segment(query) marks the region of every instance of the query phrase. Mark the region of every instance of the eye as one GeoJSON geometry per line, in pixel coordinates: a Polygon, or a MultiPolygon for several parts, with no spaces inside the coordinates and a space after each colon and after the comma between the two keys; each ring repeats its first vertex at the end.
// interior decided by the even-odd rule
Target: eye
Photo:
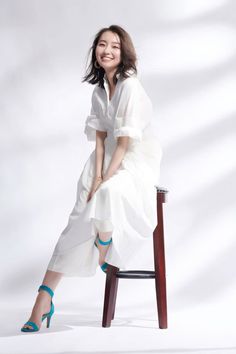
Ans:
{"type": "Polygon", "coordinates": [[[119,49],[121,48],[117,46],[113,46],[113,48],[118,49],[119,49]]]}
{"type": "Polygon", "coordinates": [[[106,44],[102,43],[99,43],[98,46],[104,46],[106,44]]]}

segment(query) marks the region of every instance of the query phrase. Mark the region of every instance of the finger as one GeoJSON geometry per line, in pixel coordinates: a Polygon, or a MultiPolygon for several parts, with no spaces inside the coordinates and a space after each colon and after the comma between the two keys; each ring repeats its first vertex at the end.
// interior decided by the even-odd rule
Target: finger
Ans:
{"type": "Polygon", "coordinates": [[[91,193],[90,192],[87,198],[87,201],[89,201],[91,197],[91,193]]]}
{"type": "Polygon", "coordinates": [[[95,191],[98,189],[101,184],[102,183],[100,183],[96,185],[95,191]]]}
{"type": "Polygon", "coordinates": [[[94,190],[91,192],[90,193],[89,200],[93,197],[94,191],[94,190]]]}

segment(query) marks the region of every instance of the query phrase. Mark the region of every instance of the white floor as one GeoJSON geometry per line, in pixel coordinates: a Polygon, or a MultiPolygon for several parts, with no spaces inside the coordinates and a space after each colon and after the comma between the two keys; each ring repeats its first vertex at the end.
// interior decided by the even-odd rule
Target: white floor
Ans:
{"type": "Polygon", "coordinates": [[[120,280],[117,300],[116,315],[110,328],[101,327],[103,300],[103,294],[105,282],[105,274],[99,270],[93,278],[64,278],[59,285],[54,297],[55,313],[52,319],[50,328],[46,329],[46,320],[38,333],[22,333],[19,328],[28,318],[34,296],[32,292],[23,296],[20,291],[19,296],[15,294],[1,305],[1,318],[0,326],[1,330],[0,347],[0,354],[35,354],[48,353],[62,354],[105,353],[113,354],[137,353],[141,354],[156,353],[194,353],[219,354],[236,353],[236,346],[235,323],[236,313],[233,294],[226,294],[215,300],[208,303],[196,298],[196,304],[190,304],[169,291],[168,298],[168,316],[169,324],[168,329],[162,330],[158,328],[154,283],[154,280],[120,280]]]}

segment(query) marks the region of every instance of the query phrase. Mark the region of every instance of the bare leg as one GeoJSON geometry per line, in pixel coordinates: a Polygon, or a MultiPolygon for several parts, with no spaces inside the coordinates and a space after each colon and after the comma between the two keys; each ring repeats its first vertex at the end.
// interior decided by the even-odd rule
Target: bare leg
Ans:
{"type": "MultiPolygon", "coordinates": [[[[47,285],[49,287],[54,291],[56,288],[63,275],[64,274],[53,271],[47,270],[43,279],[42,283],[43,285],[47,285]]],[[[43,293],[45,293],[44,291],[43,293]]]]}
{"type": "MultiPolygon", "coordinates": [[[[98,245],[99,253],[99,264],[100,266],[104,263],[106,254],[108,249],[109,245],[102,245],[97,241],[96,240],[97,247],[98,245]]],[[[99,232],[99,237],[102,241],[106,241],[110,240],[110,239],[112,235],[112,231],[110,232],[99,232]]]]}
{"type": "MultiPolygon", "coordinates": [[[[38,293],[35,303],[30,316],[29,321],[36,323],[36,325],[40,328],[42,320],[42,315],[49,312],[51,307],[51,297],[46,291],[40,290],[38,293]]],[[[43,279],[42,283],[43,285],[47,285],[49,287],[54,291],[55,291],[56,287],[64,274],[56,272],[48,270],[47,270],[43,279]]],[[[25,327],[32,328],[32,326],[26,325],[23,326],[25,327]]]]}

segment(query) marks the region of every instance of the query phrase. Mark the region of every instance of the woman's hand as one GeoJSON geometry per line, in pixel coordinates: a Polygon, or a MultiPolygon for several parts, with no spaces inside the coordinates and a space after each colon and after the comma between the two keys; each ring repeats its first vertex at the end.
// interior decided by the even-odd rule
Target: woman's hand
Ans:
{"type": "Polygon", "coordinates": [[[99,187],[103,181],[103,178],[100,176],[96,176],[94,179],[91,190],[88,195],[87,202],[91,199],[93,195],[99,187]]]}

